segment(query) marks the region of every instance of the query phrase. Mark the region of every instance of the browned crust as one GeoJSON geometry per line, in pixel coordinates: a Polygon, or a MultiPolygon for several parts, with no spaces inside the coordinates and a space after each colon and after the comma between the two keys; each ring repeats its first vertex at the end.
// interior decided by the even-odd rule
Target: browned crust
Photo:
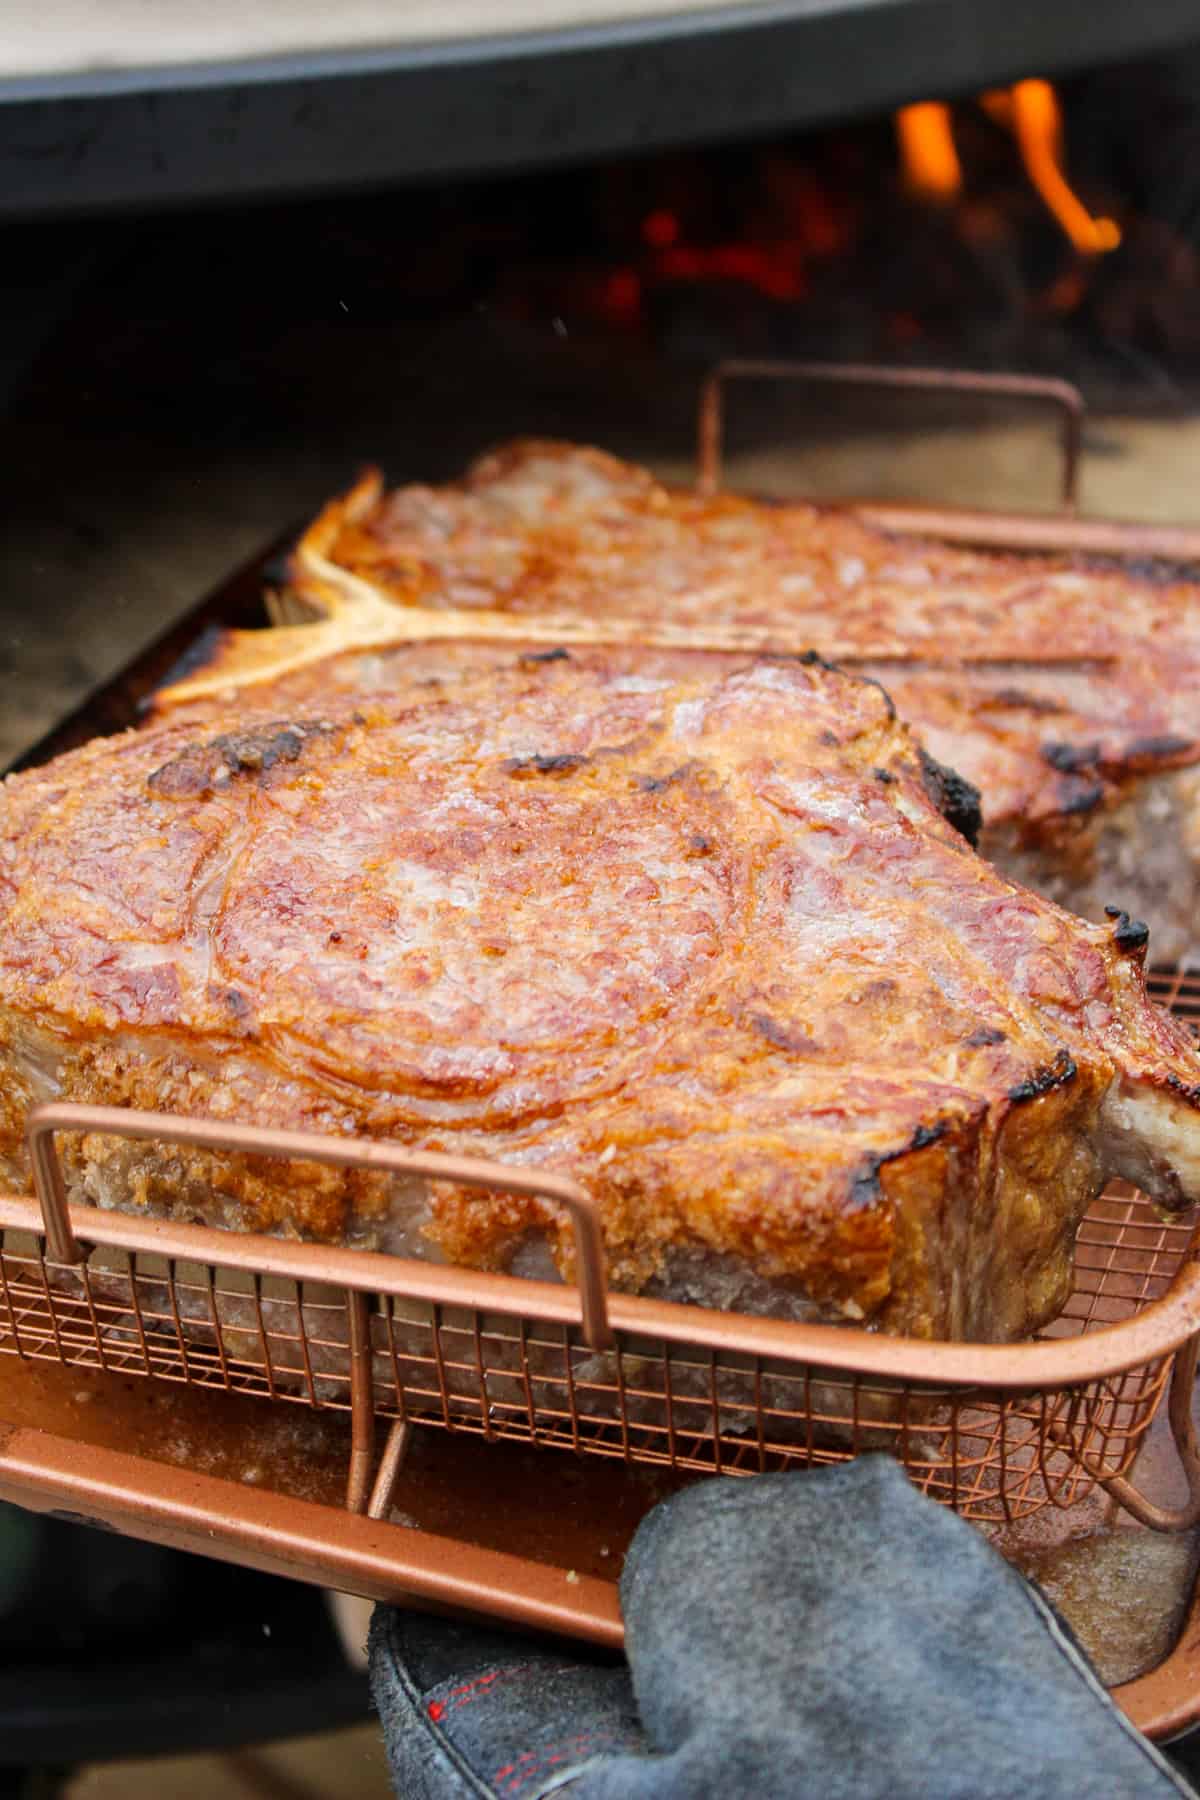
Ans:
{"type": "MultiPolygon", "coordinates": [[[[1174,1086],[1185,1108],[1200,1101],[1200,1059],[1144,997],[1138,950],[1016,888],[974,857],[937,811],[916,746],[880,689],[801,658],[744,665],[595,651],[517,656],[447,687],[324,690],[320,710],[187,715],[79,751],[6,783],[0,851],[0,1015],[13,1081],[2,1154],[17,1161],[23,1039],[51,1034],[34,1057],[64,1097],[365,1134],[557,1166],[582,1180],[600,1202],[614,1282],[641,1287],[671,1246],[703,1246],[896,1330],[1014,1336],[1058,1294],[1075,1222],[1096,1188],[1096,1111],[1115,1078],[1174,1086]],[[1007,1257],[1030,1258],[1020,1280],[963,1281],[957,1270],[995,1255],[993,1221],[1017,1220],[1007,1257]]],[[[291,1186],[277,1171],[171,1159],[138,1171],[144,1204],[197,1204],[211,1187],[231,1222],[361,1242],[390,1208],[387,1189],[315,1170],[291,1186]]],[[[442,1254],[487,1267],[504,1261],[522,1230],[563,1227],[541,1204],[437,1193],[429,1229],[442,1254]]],[[[117,1152],[91,1146],[92,1180],[124,1180],[117,1152]]]]}

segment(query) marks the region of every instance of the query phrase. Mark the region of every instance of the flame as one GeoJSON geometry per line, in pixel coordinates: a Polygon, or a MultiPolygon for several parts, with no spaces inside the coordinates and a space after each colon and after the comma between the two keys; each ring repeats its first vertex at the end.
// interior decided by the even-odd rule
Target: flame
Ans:
{"type": "MultiPolygon", "coordinates": [[[[1108,217],[1093,217],[1070,187],[1063,170],[1063,119],[1055,88],[1045,80],[1027,79],[1007,89],[990,90],[981,95],[978,102],[991,118],[1013,134],[1029,180],[1078,253],[1093,256],[1114,250],[1122,240],[1119,225],[1108,217]]],[[[904,107],[895,115],[905,186],[921,198],[945,205],[962,193],[963,177],[955,145],[950,107],[942,103],[925,102],[904,107]]]]}
{"type": "Polygon", "coordinates": [[[1030,79],[1018,83],[1011,89],[1013,131],[1026,170],[1033,185],[1078,252],[1093,255],[1114,250],[1122,240],[1118,225],[1109,218],[1093,218],[1068,184],[1061,168],[1062,142],[1062,115],[1055,89],[1046,81],[1030,79]]]}
{"type": "Polygon", "coordinates": [[[963,187],[963,177],[955,143],[949,105],[937,102],[922,102],[905,106],[894,115],[906,185],[912,193],[928,200],[945,203],[958,197],[963,187]]]}

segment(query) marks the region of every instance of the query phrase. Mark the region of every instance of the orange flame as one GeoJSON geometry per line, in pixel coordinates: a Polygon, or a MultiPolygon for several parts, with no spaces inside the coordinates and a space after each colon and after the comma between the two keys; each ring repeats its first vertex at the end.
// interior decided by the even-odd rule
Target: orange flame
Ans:
{"type": "Polygon", "coordinates": [[[1067,183],[1061,167],[1063,129],[1061,111],[1054,88],[1046,81],[1029,79],[1012,87],[1012,127],[1025,168],[1033,185],[1078,252],[1092,256],[1114,250],[1122,239],[1116,222],[1107,218],[1093,218],[1067,183]]]}
{"type": "Polygon", "coordinates": [[[963,185],[962,171],[955,144],[950,109],[945,103],[923,102],[904,107],[895,115],[895,120],[906,185],[916,196],[944,204],[958,197],[963,185]]]}
{"type": "MultiPolygon", "coordinates": [[[[1012,132],[1031,183],[1076,250],[1092,257],[1115,249],[1122,239],[1118,224],[1110,218],[1092,216],[1069,185],[1063,170],[1063,120],[1057,94],[1049,82],[1030,78],[1004,90],[992,90],[980,96],[980,104],[996,122],[1012,132]]],[[[963,177],[954,141],[950,108],[942,103],[926,102],[903,107],[895,117],[905,184],[912,193],[943,205],[957,198],[963,187],[963,177]]]]}

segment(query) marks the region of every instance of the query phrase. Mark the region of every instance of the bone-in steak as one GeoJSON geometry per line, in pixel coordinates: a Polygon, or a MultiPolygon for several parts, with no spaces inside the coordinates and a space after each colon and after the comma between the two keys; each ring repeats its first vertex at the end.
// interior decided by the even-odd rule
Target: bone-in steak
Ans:
{"type": "Polygon", "coordinates": [[[458,484],[384,491],[376,475],[327,508],[298,546],[288,604],[302,616],[375,594],[407,609],[457,612],[480,636],[518,626],[555,632],[580,619],[612,635],[654,641],[655,631],[758,651],[816,649],[838,661],[850,658],[884,681],[932,754],[967,775],[984,797],[984,852],[1010,872],[1097,921],[1111,903],[1149,920],[1155,959],[1177,962],[1199,947],[1200,887],[1200,589],[1195,582],[1047,557],[988,553],[888,535],[845,511],[697,496],[663,487],[648,472],[591,449],[524,441],[481,459],[458,484]]]}
{"type": "MultiPolygon", "coordinates": [[[[1004,878],[974,854],[934,803],[949,791],[879,687],[801,660],[768,659],[725,673],[707,659],[591,650],[524,656],[449,682],[379,692],[330,689],[319,708],[172,720],[86,747],[5,783],[0,801],[0,1146],[10,1178],[22,1176],[21,1125],[29,1104],[51,1095],[388,1138],[569,1170],[600,1202],[613,1284],[941,1336],[1011,1339],[1049,1319],[1069,1292],[1074,1229],[1108,1174],[1128,1175],[1174,1208],[1200,1192],[1200,1059],[1180,1026],[1146,1000],[1137,932],[1085,924],[1004,878]]],[[[540,1243],[562,1260],[566,1226],[542,1203],[392,1183],[376,1174],[299,1170],[92,1137],[70,1147],[67,1172],[74,1197],[492,1266],[535,1267],[540,1243]]]]}

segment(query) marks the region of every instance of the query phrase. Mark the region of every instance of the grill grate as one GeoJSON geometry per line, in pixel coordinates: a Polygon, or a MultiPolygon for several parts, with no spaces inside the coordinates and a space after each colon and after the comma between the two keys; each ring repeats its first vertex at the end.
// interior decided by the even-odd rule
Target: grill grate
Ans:
{"type": "MultiPolygon", "coordinates": [[[[633,1301],[614,1306],[612,1346],[594,1349],[577,1324],[521,1300],[535,1285],[493,1277],[483,1304],[435,1297],[438,1271],[425,1268],[422,1298],[396,1285],[368,1296],[370,1408],[375,1415],[493,1439],[506,1438],[681,1469],[737,1474],[840,1461],[872,1448],[897,1454],[921,1489],[975,1520],[1010,1521],[1080,1501],[1096,1483],[1126,1476],[1170,1376],[1176,1343],[1151,1347],[1133,1367],[1056,1387],[964,1385],[954,1374],[955,1347],[942,1346],[946,1380],[906,1380],[879,1372],[883,1340],[856,1332],[835,1336],[873,1346],[867,1367],[831,1366],[804,1352],[814,1333],[779,1326],[770,1353],[686,1333],[638,1328],[639,1308],[648,1320],[687,1312],[633,1301]]],[[[356,1385],[347,1283],[281,1274],[271,1241],[261,1239],[263,1267],[222,1265],[220,1234],[157,1225],[161,1251],[130,1247],[118,1215],[88,1215],[105,1223],[85,1261],[60,1260],[51,1253],[32,1202],[5,1202],[0,1271],[0,1354],[262,1396],[277,1402],[352,1412],[356,1385]],[[214,1261],[172,1247],[181,1237],[211,1245],[214,1261]]],[[[1166,1293],[1188,1256],[1193,1225],[1160,1219],[1142,1194],[1114,1185],[1092,1208],[1078,1233],[1075,1288],[1063,1314],[1043,1336],[1047,1346],[1129,1320],[1166,1293]]],[[[1200,978],[1169,972],[1150,977],[1156,996],[1193,1024],[1200,1020],[1200,978]]],[[[311,1248],[322,1271],[355,1263],[311,1248]]],[[[292,1265],[308,1252],[292,1246],[292,1265]]]]}

